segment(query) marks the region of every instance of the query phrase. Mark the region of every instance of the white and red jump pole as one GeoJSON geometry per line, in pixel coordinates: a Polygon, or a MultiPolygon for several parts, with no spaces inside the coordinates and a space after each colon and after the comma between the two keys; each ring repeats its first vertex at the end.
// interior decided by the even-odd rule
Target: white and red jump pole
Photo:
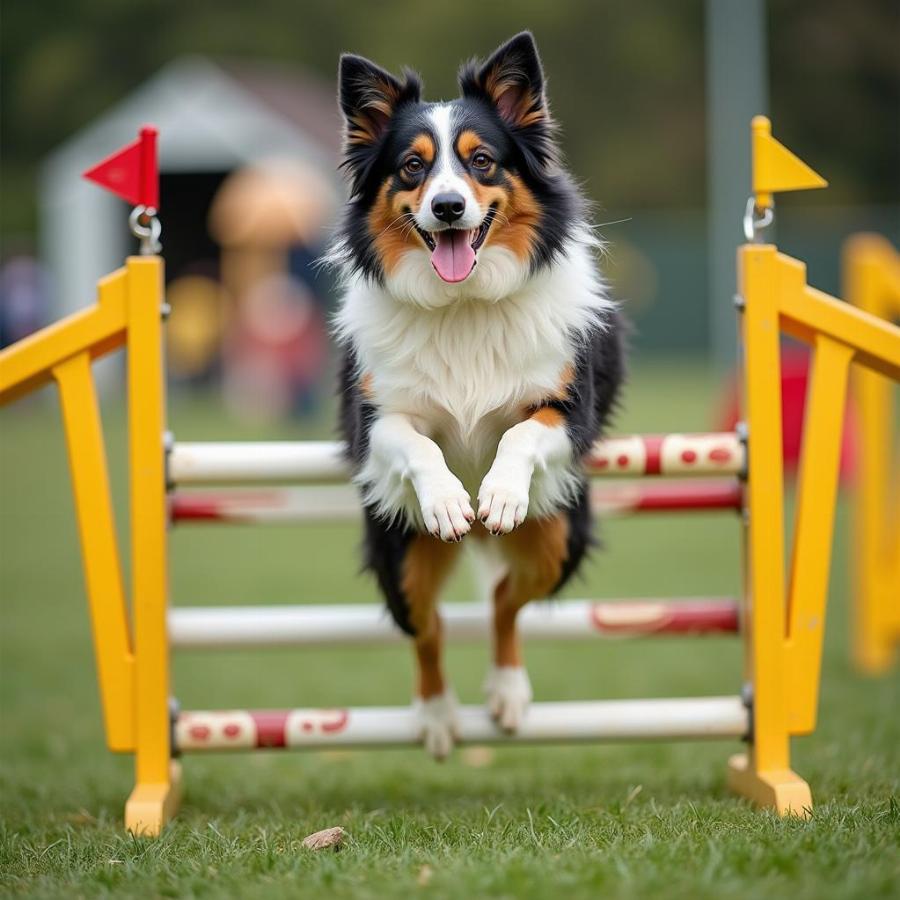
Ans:
{"type": "MultiPolygon", "coordinates": [[[[199,522],[243,525],[256,524],[294,524],[320,521],[350,521],[358,519],[361,512],[357,491],[348,485],[313,485],[301,486],[187,490],[173,492],[170,498],[170,516],[173,524],[199,522]]],[[[606,518],[651,513],[674,513],[725,510],[740,511],[744,491],[738,478],[698,478],[642,482],[635,480],[596,482],[591,485],[591,505],[595,513],[606,518]]]]}
{"type": "MultiPolygon", "coordinates": [[[[321,482],[346,480],[349,474],[340,443],[325,441],[282,442],[205,442],[175,443],[168,454],[168,480],[174,485],[255,484],[294,482],[321,482]]],[[[684,476],[739,475],[745,470],[745,449],[738,435],[729,432],[706,434],[637,435],[613,438],[598,442],[585,463],[589,474],[607,476],[684,476]]]]}
{"type": "MultiPolygon", "coordinates": [[[[508,734],[500,729],[483,706],[463,706],[458,710],[458,740],[463,743],[490,744],[557,743],[633,740],[704,739],[744,738],[748,733],[749,713],[740,696],[599,701],[589,702],[544,702],[531,705],[516,734],[508,734]]],[[[260,749],[319,749],[349,747],[384,747],[413,745],[420,740],[419,725],[412,709],[401,707],[369,707],[342,709],[188,711],[177,714],[173,725],[175,750],[197,752],[260,749]]]]}
{"type": "MultiPolygon", "coordinates": [[[[379,604],[333,604],[317,605],[181,607],[170,608],[168,619],[170,644],[177,648],[202,649],[233,647],[299,646],[338,644],[381,644],[402,641],[404,636],[379,604]]],[[[738,602],[730,598],[694,598],[690,599],[621,601],[567,600],[533,603],[524,608],[517,619],[521,635],[531,639],[586,640],[613,638],[730,634],[740,631],[738,602]]],[[[490,636],[490,608],[482,603],[444,603],[441,612],[445,635],[450,640],[476,640],[490,636]]]]}
{"type": "MultiPolygon", "coordinates": [[[[247,484],[266,485],[279,482],[300,483],[304,486],[207,491],[176,491],[170,497],[170,513],[172,522],[198,521],[243,524],[264,524],[357,519],[360,512],[355,490],[346,485],[314,484],[346,479],[348,474],[340,443],[308,441],[264,443],[175,443],[168,457],[168,478],[173,485],[201,486],[247,484]]],[[[707,511],[742,508],[742,487],[737,477],[744,469],[744,447],[734,433],[621,437],[599,442],[585,464],[590,475],[604,476],[676,476],[678,480],[645,483],[637,480],[595,483],[590,494],[594,512],[608,516],[655,512],[707,511]],[[732,477],[703,478],[712,475],[732,477]]]]}

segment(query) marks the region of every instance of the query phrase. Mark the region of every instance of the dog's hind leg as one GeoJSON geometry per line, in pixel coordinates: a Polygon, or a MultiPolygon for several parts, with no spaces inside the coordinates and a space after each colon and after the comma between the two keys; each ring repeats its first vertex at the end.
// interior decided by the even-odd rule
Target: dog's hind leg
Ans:
{"type": "Polygon", "coordinates": [[[458,545],[445,543],[429,535],[420,534],[412,538],[407,546],[402,565],[401,589],[409,610],[409,623],[414,633],[414,642],[417,679],[414,707],[419,723],[421,737],[427,751],[437,759],[445,759],[452,750],[456,733],[456,698],[446,679],[443,669],[443,642],[442,629],[437,603],[440,592],[459,550],[458,545]]]}
{"type": "Polygon", "coordinates": [[[493,616],[493,665],[488,673],[484,687],[489,712],[503,729],[511,732],[517,730],[532,698],[532,689],[524,663],[516,622],[519,611],[527,602],[548,596],[563,579],[569,552],[570,514],[564,511],[548,517],[527,520],[519,529],[501,538],[499,543],[510,569],[495,589],[493,616]]]}

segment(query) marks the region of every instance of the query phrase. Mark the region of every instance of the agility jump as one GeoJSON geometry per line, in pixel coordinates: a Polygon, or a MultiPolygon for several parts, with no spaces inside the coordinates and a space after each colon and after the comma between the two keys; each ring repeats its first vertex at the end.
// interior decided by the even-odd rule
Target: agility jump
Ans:
{"type": "MultiPolygon", "coordinates": [[[[781,814],[806,815],[813,805],[808,784],[790,769],[790,737],[815,728],[843,411],[851,362],[894,382],[900,380],[900,328],[807,286],[803,264],[756,240],[758,228],[771,219],[773,193],[823,185],[822,180],[771,137],[768,119],[753,120],[753,191],[745,221],[749,243],[739,248],[738,305],[744,351],[745,426],[739,434],[618,438],[597,445],[589,467],[593,475],[728,477],[694,491],[681,480],[668,493],[631,487],[633,509],[742,509],[744,525],[746,594],[740,598],[610,605],[586,600],[525,611],[522,624],[530,636],[589,637],[743,632],[746,651],[745,682],[740,693],[725,697],[532,704],[517,735],[504,734],[481,707],[461,708],[461,739],[481,743],[724,738],[747,740],[749,751],[731,758],[729,784],[740,794],[781,814]],[[813,353],[789,577],[785,580],[779,341],[783,332],[808,343],[813,353]]],[[[166,431],[162,332],[164,311],[162,260],[156,254],[155,133],[145,129],[139,141],[97,168],[136,166],[138,174],[116,189],[137,205],[131,220],[147,251],[98,283],[98,303],[0,352],[0,400],[7,401],[55,380],[60,389],[108,746],[136,756],[136,785],[126,805],[125,824],[134,833],[156,835],[177,809],[181,790],[180,753],[231,749],[406,745],[418,741],[412,712],[406,708],[258,711],[179,711],[170,699],[169,654],[172,647],[273,644],[276,633],[298,644],[389,639],[388,628],[371,607],[311,607],[170,609],[168,605],[166,529],[170,521],[229,521],[226,511],[245,501],[259,518],[268,507],[248,494],[210,497],[170,490],[181,485],[294,482],[300,519],[332,489],[346,475],[335,444],[178,444],[166,431]],[[91,369],[92,360],[127,345],[131,574],[129,615],[114,524],[98,404],[91,369]]],[[[448,630],[458,638],[475,634],[485,625],[483,607],[449,608],[448,630]]],[[[605,487],[598,490],[594,506],[615,501],[605,487]]]]}

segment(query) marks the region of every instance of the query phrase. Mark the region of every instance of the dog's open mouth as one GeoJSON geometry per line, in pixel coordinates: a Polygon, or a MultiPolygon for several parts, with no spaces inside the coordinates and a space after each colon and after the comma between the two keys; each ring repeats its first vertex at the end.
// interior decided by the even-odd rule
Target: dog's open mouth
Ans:
{"type": "Polygon", "coordinates": [[[449,228],[435,232],[427,232],[416,225],[416,229],[431,253],[431,264],[441,279],[449,283],[457,283],[466,279],[472,273],[477,261],[477,252],[483,244],[496,214],[496,207],[492,205],[478,229],[463,229],[449,228]]]}

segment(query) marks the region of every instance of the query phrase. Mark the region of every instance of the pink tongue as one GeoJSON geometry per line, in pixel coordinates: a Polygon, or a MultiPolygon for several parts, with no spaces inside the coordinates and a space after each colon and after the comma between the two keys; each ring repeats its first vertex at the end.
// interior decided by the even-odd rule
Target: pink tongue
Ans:
{"type": "Polygon", "coordinates": [[[475,265],[476,255],[470,244],[471,230],[449,229],[432,234],[437,244],[431,256],[431,262],[438,275],[446,282],[455,283],[462,281],[470,274],[475,265]]]}

